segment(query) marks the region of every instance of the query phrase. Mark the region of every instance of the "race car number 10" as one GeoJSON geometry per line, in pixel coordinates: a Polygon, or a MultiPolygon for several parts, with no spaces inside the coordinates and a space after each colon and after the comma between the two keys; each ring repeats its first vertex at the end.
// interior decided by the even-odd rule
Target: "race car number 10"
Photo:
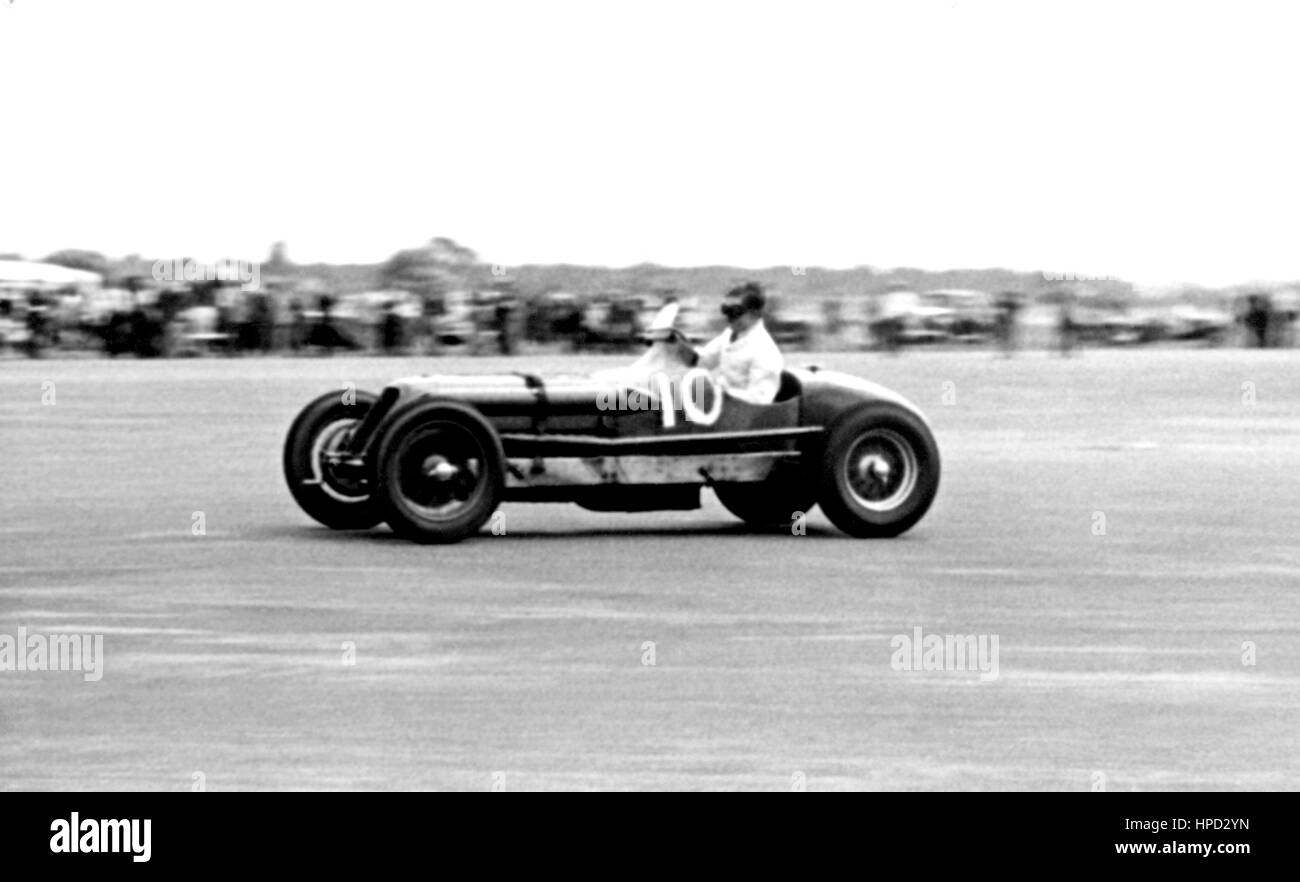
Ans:
{"type": "MultiPolygon", "coordinates": [[[[721,415],[723,400],[721,389],[710,373],[697,367],[687,371],[680,379],[678,389],[684,417],[690,422],[705,426],[713,425],[721,415]],[[712,402],[706,411],[702,403],[708,399],[712,402]]],[[[677,399],[674,395],[672,379],[665,374],[658,374],[655,378],[660,402],[672,402],[677,399]]],[[[661,407],[663,426],[668,429],[676,425],[676,407],[661,407]]]]}

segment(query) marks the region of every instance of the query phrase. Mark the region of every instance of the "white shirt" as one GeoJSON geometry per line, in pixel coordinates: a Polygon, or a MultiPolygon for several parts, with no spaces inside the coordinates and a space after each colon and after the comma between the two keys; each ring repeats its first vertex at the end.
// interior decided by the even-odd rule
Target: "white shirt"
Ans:
{"type": "Polygon", "coordinates": [[[734,397],[756,404],[767,404],[773,402],[779,390],[784,361],[777,345],[765,328],[764,323],[760,320],[733,340],[731,328],[725,330],[702,348],[699,352],[698,365],[710,371],[721,387],[734,397]]]}

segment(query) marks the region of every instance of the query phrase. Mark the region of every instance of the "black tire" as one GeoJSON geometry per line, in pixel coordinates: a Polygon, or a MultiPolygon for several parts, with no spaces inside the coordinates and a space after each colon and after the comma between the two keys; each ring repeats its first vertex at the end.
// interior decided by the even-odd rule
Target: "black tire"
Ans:
{"type": "Polygon", "coordinates": [[[830,520],[842,531],[857,538],[881,538],[897,536],[915,525],[929,509],[939,487],[940,461],[937,446],[928,428],[920,418],[904,408],[886,401],[863,405],[842,417],[830,427],[821,466],[819,503],[830,520]]]}
{"type": "Polygon", "coordinates": [[[454,543],[476,533],[496,510],[503,493],[505,472],[502,445],[496,432],[476,409],[452,401],[432,401],[411,407],[398,415],[377,441],[375,463],[375,498],[382,517],[398,535],[419,543],[454,543]]]}
{"type": "Polygon", "coordinates": [[[297,416],[286,437],[283,454],[284,473],[291,492],[303,511],[322,524],[336,530],[364,530],[375,526],[383,520],[368,489],[363,490],[359,485],[337,479],[324,468],[320,457],[327,451],[338,447],[375,404],[375,396],[360,391],[348,396],[350,403],[345,403],[342,390],[325,394],[308,404],[297,416]]]}
{"type": "Polygon", "coordinates": [[[816,504],[817,489],[816,478],[799,467],[778,465],[770,476],[763,481],[738,483],[720,483],[713,485],[716,496],[725,508],[748,525],[756,527],[772,527],[792,524],[798,513],[808,514],[816,504]]]}

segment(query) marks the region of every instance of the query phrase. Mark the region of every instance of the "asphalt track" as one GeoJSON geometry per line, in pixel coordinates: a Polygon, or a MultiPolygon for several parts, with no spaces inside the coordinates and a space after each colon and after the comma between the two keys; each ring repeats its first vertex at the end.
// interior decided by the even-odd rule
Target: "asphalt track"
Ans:
{"type": "Polygon", "coordinates": [[[288,496],[278,466],[284,429],[308,398],[349,382],[376,389],[393,376],[424,372],[583,371],[617,359],[263,359],[154,362],[89,360],[0,361],[0,633],[102,633],[106,665],[97,683],[76,672],[0,671],[0,787],[8,789],[250,789],[895,789],[1296,789],[1300,740],[1300,352],[1092,351],[1070,362],[1035,352],[1004,360],[983,352],[810,357],[883,382],[911,397],[931,418],[945,461],[937,505],[912,533],[892,541],[851,541],[815,512],[804,535],[746,533],[710,496],[700,512],[605,515],[561,505],[506,505],[506,535],[484,534],[455,547],[415,547],[387,533],[335,534],[307,519],[288,496]],[[982,681],[974,671],[895,671],[891,638],[922,633],[998,636],[998,678],[982,681]]]}

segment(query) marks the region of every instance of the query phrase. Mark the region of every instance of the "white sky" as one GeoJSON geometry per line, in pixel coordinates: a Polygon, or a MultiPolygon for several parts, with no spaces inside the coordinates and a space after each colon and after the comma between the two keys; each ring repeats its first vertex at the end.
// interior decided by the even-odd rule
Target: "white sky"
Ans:
{"type": "Polygon", "coordinates": [[[1111,274],[1147,283],[1300,278],[1300,114],[1297,4],[1221,3],[760,2],[233,2],[0,0],[0,249],[37,257],[66,246],[123,255],[263,258],[271,241],[284,238],[295,261],[375,261],[437,235],[450,236],[498,263],[548,262],[854,266],[1006,267],[1111,274]]]}

